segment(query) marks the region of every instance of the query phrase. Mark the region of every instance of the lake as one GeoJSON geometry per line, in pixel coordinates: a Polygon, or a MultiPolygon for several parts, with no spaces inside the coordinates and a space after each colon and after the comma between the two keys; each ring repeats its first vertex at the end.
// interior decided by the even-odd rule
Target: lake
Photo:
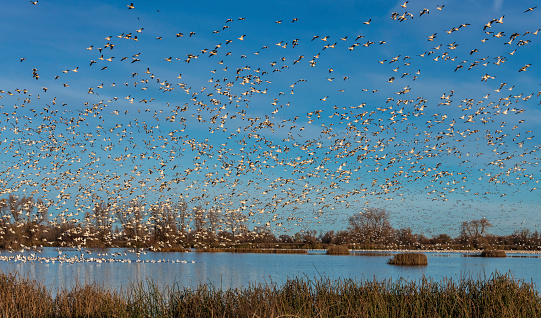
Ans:
{"type": "Polygon", "coordinates": [[[325,255],[325,251],[311,251],[307,254],[262,254],[240,253],[171,253],[149,252],[136,254],[133,250],[121,248],[80,250],[70,249],[45,248],[39,252],[32,251],[0,252],[0,272],[17,272],[31,278],[37,279],[53,290],[61,286],[69,287],[77,283],[97,283],[107,288],[114,289],[129,288],[131,284],[149,279],[161,287],[175,283],[189,287],[208,282],[219,288],[233,288],[247,286],[254,283],[283,283],[289,278],[301,277],[311,279],[323,276],[333,279],[348,278],[359,280],[390,279],[396,280],[402,277],[408,280],[418,280],[424,276],[440,281],[444,277],[458,279],[463,276],[478,278],[490,275],[496,271],[503,273],[511,272],[515,278],[523,279],[536,285],[537,290],[541,290],[541,256],[537,254],[508,253],[508,258],[463,257],[463,253],[437,252],[427,252],[428,266],[420,267],[393,266],[386,263],[394,252],[375,252],[368,254],[361,252],[354,252],[348,256],[325,255]]]}

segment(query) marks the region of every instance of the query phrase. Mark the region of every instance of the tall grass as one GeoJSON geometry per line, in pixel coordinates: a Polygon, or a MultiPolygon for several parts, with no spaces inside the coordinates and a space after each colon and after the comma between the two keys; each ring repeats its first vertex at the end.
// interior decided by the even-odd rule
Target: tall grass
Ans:
{"type": "Polygon", "coordinates": [[[350,253],[347,245],[330,245],[327,250],[326,253],[328,255],[349,255],[350,253]]]}
{"type": "Polygon", "coordinates": [[[62,290],[54,297],[42,286],[35,281],[8,274],[0,274],[0,317],[339,317],[541,317],[541,297],[532,284],[517,281],[508,274],[495,273],[491,276],[477,279],[465,278],[455,281],[449,278],[437,283],[425,277],[417,282],[382,280],[368,280],[359,282],[348,279],[333,281],[327,278],[312,279],[289,279],[284,285],[270,284],[254,284],[244,288],[222,290],[209,284],[200,285],[196,288],[189,288],[176,285],[160,289],[150,281],[136,285],[124,292],[107,291],[95,285],[77,285],[71,290],[62,290]]]}
{"type": "Polygon", "coordinates": [[[505,258],[506,256],[506,252],[503,250],[496,250],[490,249],[486,249],[482,251],[481,256],[482,257],[492,257],[505,258]]]}
{"type": "Polygon", "coordinates": [[[54,312],[54,300],[50,293],[41,285],[32,280],[24,279],[15,274],[0,274],[0,317],[34,317],[40,315],[44,317],[52,316],[54,312]]]}
{"type": "Polygon", "coordinates": [[[398,254],[395,254],[393,258],[391,258],[388,262],[388,264],[397,265],[427,265],[428,263],[427,257],[425,254],[419,253],[402,253],[398,254]]]}

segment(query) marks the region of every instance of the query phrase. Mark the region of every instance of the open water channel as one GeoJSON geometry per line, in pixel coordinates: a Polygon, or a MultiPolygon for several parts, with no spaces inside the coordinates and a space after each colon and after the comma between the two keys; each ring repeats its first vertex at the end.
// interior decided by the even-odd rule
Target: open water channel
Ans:
{"type": "Polygon", "coordinates": [[[207,283],[223,289],[241,287],[256,283],[283,283],[289,278],[300,277],[310,279],[316,279],[322,276],[334,279],[352,278],[356,280],[391,279],[395,281],[401,278],[417,281],[425,276],[439,282],[445,277],[458,280],[462,277],[488,277],[496,271],[500,273],[510,273],[516,278],[535,283],[537,290],[541,290],[541,254],[529,254],[509,253],[507,258],[464,257],[462,253],[438,252],[428,252],[428,266],[416,267],[395,266],[386,264],[394,252],[353,252],[348,256],[337,256],[325,255],[325,251],[311,251],[307,254],[197,253],[171,253],[149,252],[136,254],[133,250],[120,248],[79,250],[71,249],[44,248],[41,252],[29,251],[0,251],[0,271],[5,273],[14,272],[39,280],[49,288],[70,287],[77,283],[97,283],[109,289],[125,289],[130,287],[132,283],[151,281],[160,287],[176,283],[186,287],[207,283]]]}

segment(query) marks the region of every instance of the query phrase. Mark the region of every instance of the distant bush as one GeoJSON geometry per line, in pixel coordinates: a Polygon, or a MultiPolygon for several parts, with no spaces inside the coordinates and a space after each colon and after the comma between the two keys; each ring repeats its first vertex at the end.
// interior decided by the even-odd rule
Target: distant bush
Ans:
{"type": "Polygon", "coordinates": [[[428,264],[427,257],[425,254],[419,253],[399,253],[401,254],[397,254],[392,258],[388,261],[388,264],[395,265],[421,265],[425,266],[428,264]]]}
{"type": "Polygon", "coordinates": [[[483,250],[481,254],[481,257],[494,257],[505,258],[506,256],[506,254],[504,250],[483,250]]]}
{"type": "Polygon", "coordinates": [[[330,245],[327,250],[326,253],[328,255],[349,255],[350,253],[347,245],[330,245]]]}

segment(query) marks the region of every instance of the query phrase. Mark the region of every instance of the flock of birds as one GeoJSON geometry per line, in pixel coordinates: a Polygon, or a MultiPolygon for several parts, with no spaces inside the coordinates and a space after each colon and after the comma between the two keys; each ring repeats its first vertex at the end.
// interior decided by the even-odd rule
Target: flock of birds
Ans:
{"type": "MultiPolygon", "coordinates": [[[[5,198],[8,194],[42,197],[52,219],[59,223],[83,221],[85,213],[104,201],[112,211],[124,211],[136,201],[147,206],[147,214],[156,203],[172,205],[182,199],[188,204],[251,220],[255,225],[280,231],[322,223],[332,224],[339,214],[350,215],[365,206],[388,200],[417,200],[420,195],[435,201],[460,200],[462,195],[487,200],[506,196],[514,188],[536,194],[539,146],[532,131],[522,128],[528,112],[523,105],[541,96],[541,91],[522,91],[519,83],[498,82],[498,69],[535,43],[540,29],[503,31],[507,18],[504,14],[487,21],[470,21],[423,36],[433,49],[382,55],[376,60],[358,58],[358,63],[379,67],[379,76],[366,87],[354,86],[360,76],[331,64],[336,55],[349,59],[354,52],[393,45],[391,40],[377,39],[371,34],[372,18],[361,23],[363,34],[344,34],[341,38],[322,34],[264,43],[258,51],[242,51],[244,44],[257,36],[241,26],[250,17],[229,19],[213,33],[217,40],[212,46],[197,48],[199,32],[186,31],[147,36],[145,26],[119,34],[105,34],[102,42],[92,43],[80,52],[89,56],[88,65],[77,65],[46,75],[23,56],[18,62],[33,68],[28,88],[5,87],[0,89],[1,170],[0,190],[5,198]],[[464,72],[481,72],[478,82],[493,86],[494,93],[457,100],[452,88],[437,99],[412,95],[416,85],[432,69],[444,70],[443,76],[464,72]],[[145,59],[144,48],[158,42],[190,39],[186,52],[175,55],[164,53],[159,63],[145,59]],[[452,41],[452,35],[468,28],[483,38],[477,43],[452,41]],[[192,84],[205,74],[189,74],[195,64],[210,69],[206,86],[192,84]],[[478,57],[488,43],[507,52],[503,55],[478,57]],[[81,90],[82,74],[102,75],[98,82],[81,90]],[[340,104],[341,97],[348,94],[359,96],[357,103],[340,104]],[[169,75],[176,69],[182,70],[175,79],[169,75]],[[310,86],[326,82],[325,90],[310,86]],[[69,94],[80,94],[72,104],[69,94]],[[113,97],[116,93],[130,92],[127,96],[113,97]],[[81,103],[82,90],[88,100],[81,103]],[[34,85],[47,82],[37,91],[34,85]],[[397,82],[408,85],[397,89],[397,82]],[[314,108],[303,112],[309,103],[314,108]]],[[[433,14],[445,14],[445,4],[410,12],[408,0],[389,17],[397,23],[412,23],[433,14]]],[[[301,17],[291,21],[277,20],[276,27],[303,23],[301,17]]],[[[530,72],[536,65],[529,63],[518,67],[515,72],[530,72]]],[[[135,13],[139,6],[129,3],[125,9],[135,13]]],[[[523,15],[532,14],[536,7],[524,8],[523,15]]],[[[9,218],[7,210],[2,217],[9,218]]]]}
{"type": "Polygon", "coordinates": [[[194,260],[189,261],[178,259],[158,259],[154,258],[144,259],[140,258],[141,254],[147,254],[139,249],[128,249],[123,252],[106,253],[95,253],[98,255],[92,255],[92,250],[70,250],[68,251],[58,250],[58,255],[54,256],[48,256],[40,250],[27,250],[23,249],[19,251],[10,251],[8,255],[0,255],[0,262],[27,263],[54,264],[65,264],[88,263],[96,264],[109,263],[165,263],[194,264],[194,260]]]}

